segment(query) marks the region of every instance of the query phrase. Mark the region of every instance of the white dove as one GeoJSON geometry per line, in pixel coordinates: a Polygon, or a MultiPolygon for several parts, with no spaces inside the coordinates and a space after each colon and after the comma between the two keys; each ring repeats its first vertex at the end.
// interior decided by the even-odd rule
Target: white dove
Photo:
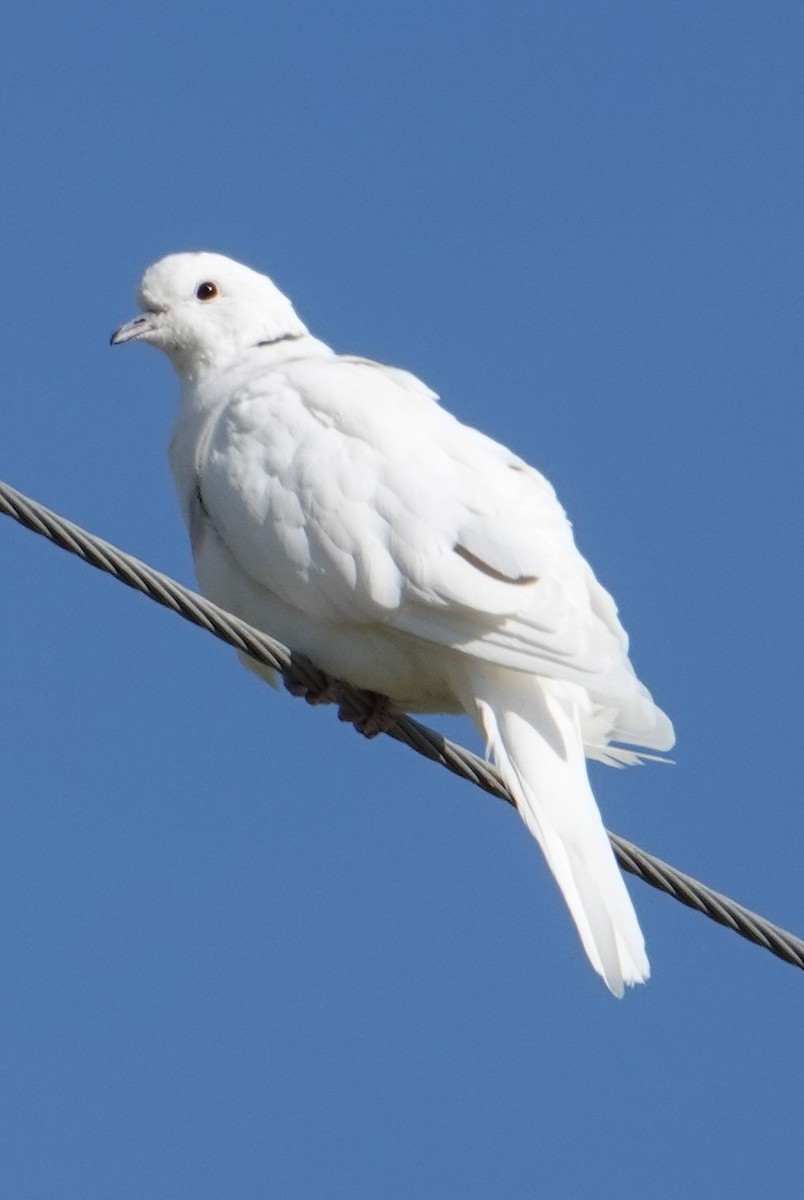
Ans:
{"type": "MultiPolygon", "coordinates": [[[[479,727],[529,829],[539,844],[568,906],[589,959],[614,996],[650,975],[642,934],[588,782],[585,756],[613,764],[635,763],[648,756],[610,743],[667,751],[675,741],[671,724],[634,673],[615,605],[574,545],[571,527],[549,482],[512,452],[445,412],[434,393],[410,373],[357,357],[339,355],[309,333],[288,300],[268,278],[221,255],[200,252],[169,255],[146,270],[137,297],[143,313],[116,331],[111,342],[144,341],[167,353],[181,381],[180,406],[168,452],[201,588],[213,601],[303,653],[330,675],[389,698],[398,710],[466,712],[479,727]]],[[[246,657],[243,662],[265,678],[271,673],[246,657]]]]}

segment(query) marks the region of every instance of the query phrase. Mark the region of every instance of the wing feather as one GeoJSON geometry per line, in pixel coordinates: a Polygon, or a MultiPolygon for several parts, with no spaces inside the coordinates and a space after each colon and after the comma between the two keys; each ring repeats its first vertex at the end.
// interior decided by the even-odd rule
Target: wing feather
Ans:
{"type": "Polygon", "coordinates": [[[198,488],[206,513],[238,563],[259,584],[311,616],[339,623],[381,624],[490,663],[582,683],[601,704],[623,706],[640,689],[627,658],[627,642],[613,603],[575,547],[572,530],[549,482],[505,448],[453,418],[413,376],[363,360],[331,357],[295,360],[245,383],[211,426],[198,467],[198,488]]]}

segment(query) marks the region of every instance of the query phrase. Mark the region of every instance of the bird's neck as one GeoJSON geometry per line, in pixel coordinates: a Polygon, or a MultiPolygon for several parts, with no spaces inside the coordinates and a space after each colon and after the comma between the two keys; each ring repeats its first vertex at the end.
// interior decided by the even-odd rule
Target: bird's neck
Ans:
{"type": "Polygon", "coordinates": [[[272,370],[293,359],[331,356],[335,353],[324,343],[315,338],[302,326],[300,330],[273,335],[259,335],[245,346],[241,343],[232,345],[218,344],[212,352],[200,352],[196,349],[184,353],[181,347],[169,356],[181,382],[183,393],[195,393],[198,397],[205,394],[220,395],[218,383],[220,375],[240,372],[252,376],[263,370],[272,370]]]}

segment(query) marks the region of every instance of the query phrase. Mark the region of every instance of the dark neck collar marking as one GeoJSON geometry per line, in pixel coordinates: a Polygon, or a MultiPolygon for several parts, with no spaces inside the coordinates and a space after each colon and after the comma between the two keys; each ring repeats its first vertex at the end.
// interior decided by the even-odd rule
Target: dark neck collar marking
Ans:
{"type": "Polygon", "coordinates": [[[302,334],[287,333],[276,338],[270,339],[262,340],[255,344],[259,347],[271,346],[286,341],[292,341],[299,340],[306,335],[302,334]]]}

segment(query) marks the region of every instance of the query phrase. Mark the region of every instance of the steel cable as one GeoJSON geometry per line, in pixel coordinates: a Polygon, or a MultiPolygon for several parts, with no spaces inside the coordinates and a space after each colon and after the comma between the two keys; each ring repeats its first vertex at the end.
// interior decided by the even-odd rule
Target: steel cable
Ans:
{"type": "MultiPolygon", "coordinates": [[[[166,607],[277,672],[290,684],[319,691],[328,684],[327,676],[304,657],[168,577],[53,512],[0,481],[0,512],[166,607]]],[[[800,969],[804,969],[804,941],[622,838],[608,832],[617,858],[623,869],[800,969]]],[[[511,805],[515,804],[496,769],[483,759],[407,715],[399,715],[387,734],[511,805]]],[[[377,698],[345,684],[339,684],[339,697],[358,715],[369,715],[377,698]]]]}

